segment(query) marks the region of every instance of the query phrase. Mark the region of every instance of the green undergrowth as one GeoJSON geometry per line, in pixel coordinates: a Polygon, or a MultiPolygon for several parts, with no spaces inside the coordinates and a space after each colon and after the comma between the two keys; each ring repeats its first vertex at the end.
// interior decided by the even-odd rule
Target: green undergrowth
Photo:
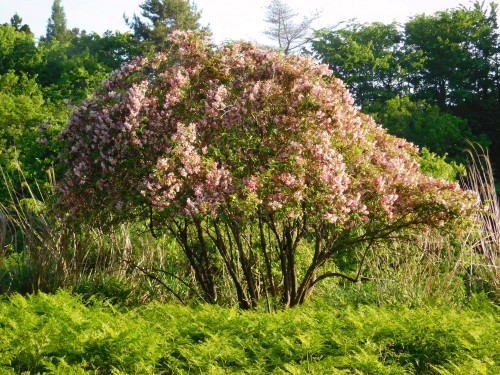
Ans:
{"type": "Polygon", "coordinates": [[[373,305],[330,305],[325,300],[312,302],[304,306],[273,313],[239,310],[208,305],[188,306],[155,303],[131,308],[119,307],[101,300],[83,301],[65,290],[53,295],[41,294],[24,297],[17,294],[0,299],[0,374],[37,373],[77,374],[82,373],[115,374],[258,374],[266,373],[285,374],[500,374],[500,316],[498,309],[481,296],[475,296],[465,309],[426,307],[411,309],[402,306],[380,307],[373,305]]]}

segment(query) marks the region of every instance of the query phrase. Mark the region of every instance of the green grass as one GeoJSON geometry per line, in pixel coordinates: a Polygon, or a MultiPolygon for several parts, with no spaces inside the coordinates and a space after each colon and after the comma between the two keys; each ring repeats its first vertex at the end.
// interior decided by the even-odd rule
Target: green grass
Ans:
{"type": "Polygon", "coordinates": [[[312,302],[304,306],[271,314],[255,311],[245,311],[208,305],[188,306],[155,303],[126,309],[96,300],[84,304],[80,298],[64,291],[52,295],[42,294],[24,297],[16,294],[0,300],[0,374],[34,373],[169,374],[260,374],[264,373],[289,374],[500,374],[500,316],[498,309],[479,296],[474,298],[466,309],[383,307],[371,305],[349,306],[332,306],[324,301],[312,302]]]}

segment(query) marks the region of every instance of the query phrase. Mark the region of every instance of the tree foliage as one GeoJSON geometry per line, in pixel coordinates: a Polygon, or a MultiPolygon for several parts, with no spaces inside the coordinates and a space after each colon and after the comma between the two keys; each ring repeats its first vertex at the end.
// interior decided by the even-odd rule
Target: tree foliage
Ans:
{"type": "MultiPolygon", "coordinates": [[[[4,172],[8,174],[16,186],[20,186],[20,181],[25,180],[34,186],[36,181],[42,187],[48,180],[46,172],[48,168],[56,167],[56,171],[62,170],[63,166],[55,160],[59,146],[56,136],[68,119],[69,111],[66,103],[77,103],[88,96],[99,87],[113,69],[119,68],[124,61],[132,58],[138,51],[133,42],[133,36],[129,33],[106,33],[101,36],[95,33],[71,33],[69,41],[61,41],[56,39],[35,41],[33,34],[26,31],[30,26],[19,26],[23,23],[20,17],[13,17],[10,24],[0,25],[0,126],[0,164],[4,172]],[[19,175],[22,169],[23,176],[19,175]]],[[[0,192],[0,200],[5,201],[9,198],[3,187],[0,192]]],[[[16,193],[23,194],[22,188],[16,193]]]]}
{"type": "Polygon", "coordinates": [[[494,56],[498,54],[498,42],[496,14],[497,5],[492,2],[489,14],[482,4],[476,2],[472,9],[460,8],[434,14],[429,16],[425,15],[416,16],[405,24],[405,42],[409,49],[421,52],[425,57],[422,67],[419,71],[419,75],[412,79],[412,84],[419,97],[436,104],[442,109],[459,106],[476,98],[476,100],[484,99],[492,94],[491,90],[494,83],[491,75],[494,56]]]}
{"type": "Polygon", "coordinates": [[[361,24],[352,21],[347,23],[341,23],[331,30],[323,30],[317,31],[312,42],[312,48],[315,55],[330,66],[336,76],[344,80],[358,104],[362,105],[365,110],[378,109],[388,100],[407,90],[407,85],[404,79],[404,54],[402,50],[403,36],[399,27],[396,23],[386,25],[381,23],[361,24]]]}
{"type": "Polygon", "coordinates": [[[132,34],[112,33],[108,32],[101,36],[96,33],[89,34],[85,33],[74,37],[66,43],[61,43],[57,41],[45,42],[39,46],[39,52],[44,60],[38,71],[38,80],[45,89],[46,97],[53,101],[68,100],[73,103],[84,99],[92,93],[106,78],[112,70],[116,69],[125,61],[132,58],[138,51],[134,44],[132,34]]]}
{"type": "Polygon", "coordinates": [[[41,121],[43,110],[43,97],[39,87],[33,79],[30,79],[24,75],[19,76],[10,71],[0,76],[0,87],[2,87],[0,94],[0,155],[3,155],[9,149],[11,153],[23,143],[22,139],[30,125],[36,124],[41,121]]]}
{"type": "MultiPolygon", "coordinates": [[[[45,159],[46,153],[45,145],[35,142],[39,136],[37,130],[38,126],[49,118],[49,111],[44,102],[42,91],[35,81],[24,74],[17,74],[12,70],[0,76],[0,167],[4,175],[8,174],[18,187],[23,177],[19,175],[19,171],[23,170],[26,178],[36,177],[44,179],[45,172],[53,160],[49,158],[45,159]]],[[[9,196],[4,182],[0,186],[0,196],[2,200],[9,196]]],[[[55,152],[51,153],[55,158],[55,152]]]]}
{"type": "Polygon", "coordinates": [[[16,29],[18,31],[22,31],[28,34],[32,34],[30,27],[26,24],[23,25],[22,23],[22,19],[16,12],[13,17],[10,20],[10,25],[16,29]]]}
{"type": "Polygon", "coordinates": [[[479,139],[475,139],[468,125],[466,120],[445,112],[440,111],[437,105],[431,105],[423,100],[413,101],[406,97],[396,97],[387,101],[385,106],[376,115],[376,119],[392,134],[406,139],[421,147],[427,147],[433,152],[443,155],[447,153],[454,156],[460,155],[462,150],[466,147],[468,141],[479,141],[479,139]]]}
{"type": "Polygon", "coordinates": [[[10,25],[0,25],[0,74],[4,74],[12,70],[18,72],[23,72],[32,76],[36,73],[36,69],[40,61],[40,57],[38,53],[33,34],[27,33],[10,25]]]}
{"type": "Polygon", "coordinates": [[[60,0],[54,0],[52,7],[51,17],[48,19],[45,39],[48,41],[56,40],[60,42],[66,42],[71,38],[71,34],[67,27],[67,22],[65,12],[60,0]]]}
{"type": "MultiPolygon", "coordinates": [[[[491,154],[495,165],[500,166],[498,110],[500,106],[500,83],[499,74],[500,48],[497,20],[497,4],[491,3],[488,8],[484,3],[476,2],[470,7],[461,7],[429,15],[424,14],[413,17],[405,25],[364,24],[353,22],[317,32],[312,45],[314,54],[331,67],[336,76],[344,80],[352,92],[357,103],[367,112],[384,116],[383,112],[392,111],[390,104],[407,97],[414,103],[405,105],[407,111],[418,111],[408,116],[423,118],[419,114],[423,101],[435,112],[437,123],[432,122],[432,115],[425,120],[430,122],[424,126],[440,136],[439,143],[452,143],[447,135],[456,140],[455,136],[449,133],[460,130],[453,124],[449,130],[444,130],[442,120],[453,119],[449,114],[468,121],[466,126],[460,126],[463,132],[462,141],[455,143],[455,148],[472,134],[474,140],[487,136],[491,142],[491,154]]],[[[443,152],[433,143],[424,144],[434,152],[443,152]]]]}
{"type": "MultiPolygon", "coordinates": [[[[15,26],[7,25],[0,25],[0,166],[4,174],[8,174],[15,183],[19,182],[21,178],[18,171],[22,168],[28,178],[35,175],[43,179],[48,162],[40,162],[44,157],[45,151],[41,152],[42,145],[36,143],[38,126],[50,117],[50,111],[44,100],[43,91],[37,80],[37,72],[42,62],[42,58],[35,43],[33,34],[25,32],[22,27],[17,30],[15,26]]],[[[5,184],[1,184],[0,191],[0,200],[5,201],[8,196],[5,184]]]]}
{"type": "Polygon", "coordinates": [[[279,298],[284,305],[292,306],[303,302],[318,282],[339,273],[324,271],[324,266],[338,251],[348,251],[354,256],[401,232],[428,227],[447,227],[466,219],[475,205],[475,198],[459,189],[458,185],[422,175],[417,160],[417,149],[404,140],[389,135],[368,116],[355,109],[351,98],[340,80],[333,78],[327,67],[308,57],[285,55],[245,44],[230,44],[217,48],[197,34],[174,32],[169,36],[170,50],[166,53],[133,61],[114,73],[104,87],[76,108],[62,136],[67,145],[63,160],[70,167],[61,185],[60,203],[68,210],[68,220],[91,216],[94,222],[108,223],[136,218],[148,219],[152,229],[166,228],[174,235],[189,260],[206,300],[217,303],[219,296],[219,278],[222,273],[230,274],[241,307],[248,308],[267,295],[279,298]]]}
{"type": "Polygon", "coordinates": [[[141,43],[141,47],[144,52],[157,51],[165,49],[167,42],[167,35],[176,30],[196,30],[200,28],[199,20],[201,16],[194,5],[187,0],[146,0],[139,6],[142,10],[141,17],[134,15],[131,21],[126,18],[127,25],[133,30],[135,38],[141,43]]]}
{"type": "Polygon", "coordinates": [[[420,152],[421,159],[420,160],[421,170],[424,174],[438,178],[442,178],[449,181],[456,181],[458,178],[466,175],[466,169],[463,164],[458,164],[454,161],[447,160],[447,154],[440,156],[435,153],[430,152],[426,147],[423,147],[420,152]]]}
{"type": "Polygon", "coordinates": [[[500,167],[499,119],[500,97],[500,78],[499,74],[500,60],[500,43],[497,20],[497,4],[491,3],[488,10],[484,3],[475,2],[471,8],[462,7],[428,16],[423,15],[415,17],[405,25],[406,44],[410,50],[421,52],[425,57],[422,68],[411,79],[416,97],[438,105],[441,110],[449,112],[468,120],[468,124],[476,135],[483,133],[492,141],[491,150],[492,159],[497,169],[500,167]]]}

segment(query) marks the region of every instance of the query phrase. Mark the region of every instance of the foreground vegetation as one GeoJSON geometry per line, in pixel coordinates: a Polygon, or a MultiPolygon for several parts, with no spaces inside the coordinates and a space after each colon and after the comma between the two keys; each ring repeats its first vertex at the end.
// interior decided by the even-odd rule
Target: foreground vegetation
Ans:
{"type": "Polygon", "coordinates": [[[270,373],[315,374],[493,374],[500,372],[500,345],[497,334],[500,329],[500,313],[481,295],[474,296],[466,309],[438,308],[429,307],[412,309],[402,306],[387,307],[340,305],[332,299],[312,302],[300,308],[266,314],[255,311],[244,311],[208,305],[185,307],[175,304],[154,303],[129,309],[120,308],[96,299],[85,302],[67,292],[61,291],[54,295],[41,294],[30,297],[15,295],[0,301],[0,368],[4,374],[25,372],[145,374],[149,373],[252,374],[270,373]]]}

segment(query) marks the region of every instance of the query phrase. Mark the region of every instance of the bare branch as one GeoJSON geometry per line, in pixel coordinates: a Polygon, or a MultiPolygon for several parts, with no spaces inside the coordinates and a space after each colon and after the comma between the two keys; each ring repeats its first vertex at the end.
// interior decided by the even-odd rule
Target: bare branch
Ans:
{"type": "Polygon", "coordinates": [[[271,1],[267,8],[267,12],[265,21],[271,25],[264,33],[272,39],[277,41],[280,49],[286,54],[290,53],[291,51],[300,47],[307,43],[307,36],[312,25],[320,16],[319,12],[303,17],[302,21],[297,21],[298,14],[291,9],[284,0],[271,0],[271,1]]]}

